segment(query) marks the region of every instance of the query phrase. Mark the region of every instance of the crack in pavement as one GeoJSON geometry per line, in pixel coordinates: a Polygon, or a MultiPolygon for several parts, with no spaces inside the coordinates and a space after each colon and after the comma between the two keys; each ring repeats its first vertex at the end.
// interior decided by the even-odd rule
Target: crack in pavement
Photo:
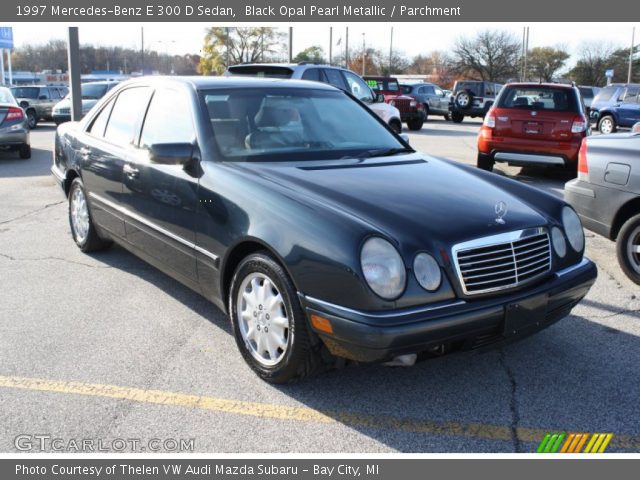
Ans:
{"type": "Polygon", "coordinates": [[[58,257],[48,256],[44,257],[22,258],[13,257],[13,256],[1,253],[0,252],[0,257],[7,259],[11,261],[44,261],[49,260],[60,261],[66,263],[92,268],[104,269],[113,268],[112,266],[106,265],[93,265],[64,258],[58,257]]]}
{"type": "Polygon", "coordinates": [[[520,419],[516,394],[517,385],[514,373],[513,372],[507,362],[504,348],[500,348],[499,353],[499,362],[507,375],[510,385],[511,394],[510,397],[510,403],[511,421],[510,426],[511,438],[514,448],[514,453],[521,453],[521,441],[519,437],[518,431],[520,419]]]}
{"type": "Polygon", "coordinates": [[[47,204],[42,207],[19,216],[8,220],[0,221],[0,225],[1,225],[13,222],[35,214],[45,210],[53,206],[56,206],[66,202],[66,200],[62,200],[54,203],[47,204]]]}

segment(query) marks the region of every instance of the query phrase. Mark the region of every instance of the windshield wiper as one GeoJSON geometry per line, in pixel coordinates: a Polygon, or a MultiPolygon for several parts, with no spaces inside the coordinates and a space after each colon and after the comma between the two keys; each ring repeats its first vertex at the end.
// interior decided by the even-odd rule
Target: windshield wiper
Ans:
{"type": "Polygon", "coordinates": [[[359,159],[368,158],[390,156],[403,153],[415,153],[415,150],[405,147],[394,147],[396,148],[374,149],[365,151],[359,154],[352,157],[353,158],[361,158],[359,159]]]}

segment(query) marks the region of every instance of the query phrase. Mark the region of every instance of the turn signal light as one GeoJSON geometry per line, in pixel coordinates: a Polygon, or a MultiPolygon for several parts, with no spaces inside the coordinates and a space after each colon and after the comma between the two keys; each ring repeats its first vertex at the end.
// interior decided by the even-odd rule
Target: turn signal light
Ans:
{"type": "Polygon", "coordinates": [[[313,313],[310,317],[312,326],[317,330],[323,332],[330,334],[333,334],[333,328],[331,322],[327,319],[323,317],[319,316],[313,313]]]}
{"type": "Polygon", "coordinates": [[[587,143],[587,137],[582,140],[581,146],[579,151],[578,162],[578,176],[581,178],[585,178],[588,176],[589,168],[588,170],[587,153],[588,148],[587,143]]]}

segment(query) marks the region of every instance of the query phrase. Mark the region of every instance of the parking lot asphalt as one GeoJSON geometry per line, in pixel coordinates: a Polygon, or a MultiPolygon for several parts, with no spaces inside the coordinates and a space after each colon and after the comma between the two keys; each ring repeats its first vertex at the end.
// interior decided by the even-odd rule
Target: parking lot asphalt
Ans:
{"type": "MultiPolygon", "coordinates": [[[[0,154],[0,452],[17,452],[15,438],[21,435],[43,435],[64,440],[58,446],[87,439],[99,440],[115,451],[115,439],[141,440],[136,451],[147,451],[150,439],[192,439],[196,452],[533,452],[547,431],[614,433],[607,451],[640,452],[640,323],[638,287],[626,279],[616,263],[614,243],[587,231],[587,255],[598,264],[598,282],[572,315],[536,335],[501,349],[446,356],[407,368],[353,365],[291,386],[273,386],[260,381],[241,360],[224,314],[195,293],[118,247],[96,254],[82,254],[71,240],[65,201],[49,173],[54,127],[45,125],[32,132],[33,159],[19,161],[16,154],[0,154]]],[[[411,144],[420,151],[468,163],[475,163],[475,139],[480,122],[468,120],[461,125],[430,119],[420,132],[410,133],[411,144]]],[[[560,195],[566,178],[556,178],[559,173],[498,166],[500,173],[560,195]]]]}

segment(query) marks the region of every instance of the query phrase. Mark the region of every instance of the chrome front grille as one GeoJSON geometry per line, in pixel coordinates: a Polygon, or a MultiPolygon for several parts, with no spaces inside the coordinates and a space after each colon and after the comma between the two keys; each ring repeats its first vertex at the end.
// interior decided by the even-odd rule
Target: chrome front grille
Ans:
{"type": "Polygon", "coordinates": [[[516,287],[541,276],[551,269],[551,247],[548,233],[542,228],[536,228],[492,236],[457,245],[453,250],[457,272],[464,292],[470,295],[497,291],[516,287]]]}

